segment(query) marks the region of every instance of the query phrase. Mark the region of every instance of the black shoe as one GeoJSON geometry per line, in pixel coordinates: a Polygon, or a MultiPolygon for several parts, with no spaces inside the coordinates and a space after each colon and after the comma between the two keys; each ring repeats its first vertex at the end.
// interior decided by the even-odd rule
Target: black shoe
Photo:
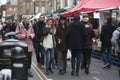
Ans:
{"type": "Polygon", "coordinates": [[[84,69],[85,68],[84,64],[81,64],[81,69],[84,69]]]}
{"type": "Polygon", "coordinates": [[[66,70],[63,70],[63,73],[67,73],[66,70]]]}
{"type": "Polygon", "coordinates": [[[89,68],[87,66],[85,69],[85,72],[88,76],[89,72],[89,68]]]}
{"type": "Polygon", "coordinates": [[[47,71],[46,70],[45,75],[49,75],[49,71],[47,71]]]}
{"type": "Polygon", "coordinates": [[[79,76],[79,74],[80,73],[76,72],[75,76],[79,76]]]}
{"type": "Polygon", "coordinates": [[[104,65],[103,66],[102,68],[104,69],[108,67],[110,65],[108,63],[104,65]]]}
{"type": "Polygon", "coordinates": [[[107,69],[111,68],[110,64],[109,66],[108,64],[107,69]]]}
{"type": "Polygon", "coordinates": [[[64,74],[62,70],[59,70],[59,75],[64,75],[64,74]]]}
{"type": "Polygon", "coordinates": [[[50,67],[49,70],[51,73],[54,73],[50,67]]]}
{"type": "Polygon", "coordinates": [[[74,76],[75,74],[74,70],[73,72],[72,70],[71,75],[74,76]]]}

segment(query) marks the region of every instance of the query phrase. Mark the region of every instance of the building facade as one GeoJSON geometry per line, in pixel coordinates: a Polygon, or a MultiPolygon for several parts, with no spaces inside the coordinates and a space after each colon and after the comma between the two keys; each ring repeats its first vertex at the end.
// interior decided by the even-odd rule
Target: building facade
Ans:
{"type": "Polygon", "coordinates": [[[13,5],[17,5],[18,0],[7,0],[7,3],[13,5]]]}
{"type": "Polygon", "coordinates": [[[34,15],[38,13],[38,12],[45,13],[46,11],[46,0],[18,0],[18,14],[21,15],[34,15]]]}
{"type": "Polygon", "coordinates": [[[18,0],[18,7],[17,5],[18,11],[18,15],[32,15],[34,11],[33,5],[34,5],[32,1],[33,0],[18,0]],[[32,6],[32,7],[31,8],[31,6],[32,6]]]}
{"type": "Polygon", "coordinates": [[[79,3],[80,0],[57,0],[59,4],[57,5],[61,5],[58,7],[61,9],[69,9],[73,7],[78,3],[79,3]]]}
{"type": "Polygon", "coordinates": [[[2,17],[5,17],[17,14],[17,6],[15,5],[6,4],[1,6],[2,13],[2,17]]]}
{"type": "Polygon", "coordinates": [[[6,7],[7,5],[9,9],[10,8],[10,9],[7,10],[7,12],[5,9],[3,13],[7,16],[16,13],[14,14],[23,15],[34,15],[40,12],[40,13],[44,13],[50,16],[53,12],[55,12],[60,9],[69,9],[75,6],[80,0],[7,0],[7,2],[6,7]],[[12,7],[14,7],[13,6],[18,8],[13,10],[13,8],[11,10],[11,8],[12,7]],[[10,5],[12,6],[10,7],[10,5]],[[8,14],[9,13],[11,14],[8,14]]]}
{"type": "Polygon", "coordinates": [[[46,10],[47,16],[52,16],[52,13],[56,11],[56,0],[46,0],[46,10]]]}

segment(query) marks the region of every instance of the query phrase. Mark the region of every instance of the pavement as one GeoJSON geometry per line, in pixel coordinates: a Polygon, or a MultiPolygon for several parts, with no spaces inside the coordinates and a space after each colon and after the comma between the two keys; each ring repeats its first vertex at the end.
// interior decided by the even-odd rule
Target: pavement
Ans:
{"type": "Polygon", "coordinates": [[[89,75],[86,75],[84,72],[84,70],[80,70],[80,76],[71,76],[71,63],[69,60],[67,63],[68,67],[67,65],[67,73],[64,75],[60,75],[58,74],[58,70],[57,68],[52,70],[55,72],[48,75],[46,75],[44,74],[45,70],[37,67],[36,64],[37,64],[35,54],[33,54],[33,62],[34,66],[36,66],[38,72],[38,70],[40,71],[37,75],[34,70],[32,70],[34,73],[34,75],[33,79],[28,79],[30,80],[120,80],[120,75],[119,77],[118,71],[119,67],[114,65],[112,65],[111,69],[102,69],[103,63],[102,61],[94,58],[92,58],[90,69],[90,71],[89,75]],[[42,79],[38,78],[38,76],[42,76],[42,78],[40,78],[42,79]]]}

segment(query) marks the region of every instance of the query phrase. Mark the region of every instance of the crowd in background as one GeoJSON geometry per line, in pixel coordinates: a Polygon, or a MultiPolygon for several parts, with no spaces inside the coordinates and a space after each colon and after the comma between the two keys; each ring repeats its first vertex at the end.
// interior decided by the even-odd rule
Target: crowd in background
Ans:
{"type": "MultiPolygon", "coordinates": [[[[8,20],[8,22],[3,22],[2,24],[1,33],[3,41],[5,39],[4,34],[10,32],[15,32],[15,37],[21,41],[26,43],[28,46],[28,51],[27,56],[29,60],[28,62],[28,66],[29,70],[28,71],[28,75],[32,77],[33,75],[31,71],[30,72],[32,57],[33,50],[35,50],[37,65],[40,68],[45,68],[45,74],[47,75],[54,72],[53,68],[54,68],[56,65],[59,70],[58,73],[60,75],[64,75],[67,71],[67,54],[68,48],[71,52],[71,75],[74,76],[74,75],[79,76],[79,73],[80,69],[78,68],[84,69],[86,74],[89,74],[89,70],[91,61],[91,55],[93,48],[92,49],[93,44],[93,40],[92,39],[97,37],[95,33],[91,23],[88,15],[83,15],[83,19],[80,20],[80,16],[76,14],[76,15],[73,16],[73,19],[69,24],[67,18],[63,16],[61,16],[57,19],[50,17],[45,20],[45,15],[41,14],[39,18],[40,19],[34,19],[32,23],[31,22],[28,16],[22,16],[22,20],[16,24],[11,21],[13,20],[8,20]],[[80,64],[81,62],[81,66],[80,64]]],[[[106,24],[102,26],[101,35],[100,34],[100,39],[102,42],[101,53],[102,51],[102,57],[104,62],[103,69],[107,68],[111,68],[111,59],[110,55],[112,54],[112,46],[114,46],[116,51],[120,56],[120,54],[119,47],[117,42],[113,42],[116,40],[112,40],[114,36],[117,32],[115,27],[112,25],[111,18],[109,18],[106,24]],[[118,48],[115,47],[117,45],[118,48]]]]}

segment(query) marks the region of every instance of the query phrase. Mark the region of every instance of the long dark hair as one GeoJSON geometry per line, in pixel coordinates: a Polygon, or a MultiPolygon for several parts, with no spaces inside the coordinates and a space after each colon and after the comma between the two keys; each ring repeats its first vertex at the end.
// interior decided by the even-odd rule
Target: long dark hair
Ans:
{"type": "MultiPolygon", "coordinates": [[[[65,21],[64,25],[66,29],[68,25],[67,20],[63,20],[65,21]]],[[[58,24],[58,26],[62,26],[62,25],[60,21],[61,20],[63,19],[59,19],[58,24]]]]}

